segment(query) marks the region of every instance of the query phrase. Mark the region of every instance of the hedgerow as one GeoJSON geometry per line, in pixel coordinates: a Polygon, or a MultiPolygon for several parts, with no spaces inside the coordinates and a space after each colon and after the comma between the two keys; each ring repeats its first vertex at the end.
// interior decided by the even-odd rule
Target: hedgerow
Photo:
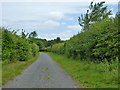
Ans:
{"type": "Polygon", "coordinates": [[[31,45],[32,51],[32,55],[35,56],[36,56],[37,52],[38,54],[39,48],[35,43],[32,43],[31,45]]]}
{"type": "Polygon", "coordinates": [[[23,33],[22,31],[22,35],[17,35],[15,31],[9,31],[8,29],[4,28],[0,28],[0,29],[2,32],[2,58],[3,64],[6,64],[17,61],[25,61],[29,60],[32,56],[34,56],[38,53],[39,49],[39,47],[34,43],[29,43],[29,41],[26,37],[24,33],[24,39],[23,36],[24,31],[23,33]]]}
{"type": "Polygon", "coordinates": [[[54,45],[52,46],[54,47],[49,47],[49,51],[51,51],[59,54],[66,54],[67,57],[72,57],[75,59],[91,61],[98,62],[102,62],[106,60],[109,62],[111,62],[111,60],[116,60],[116,59],[118,56],[118,49],[120,45],[118,42],[118,26],[119,14],[116,14],[115,18],[113,17],[109,17],[109,15],[112,15],[111,10],[107,10],[107,6],[102,5],[106,2],[102,1],[104,2],[97,3],[91,2],[89,6],[89,8],[86,13],[87,14],[80,14],[82,15],[78,18],[79,24],[81,27],[82,25],[81,33],[78,34],[74,36],[64,43],[64,46],[63,44],[58,46],[58,44],[54,45]],[[61,52],[62,50],[62,53],[61,52]]]}
{"type": "Polygon", "coordinates": [[[118,42],[118,18],[116,15],[116,18],[108,18],[101,21],[99,21],[91,25],[87,31],[82,32],[77,35],[73,37],[65,43],[63,44],[58,46],[58,44],[54,45],[51,47],[49,47],[49,52],[51,49],[51,51],[59,54],[65,54],[69,57],[73,57],[74,59],[85,60],[99,62],[104,61],[105,59],[111,62],[111,60],[116,60],[116,59],[118,56],[118,48],[120,45],[118,42]],[[61,52],[62,50],[62,53],[61,52]]]}

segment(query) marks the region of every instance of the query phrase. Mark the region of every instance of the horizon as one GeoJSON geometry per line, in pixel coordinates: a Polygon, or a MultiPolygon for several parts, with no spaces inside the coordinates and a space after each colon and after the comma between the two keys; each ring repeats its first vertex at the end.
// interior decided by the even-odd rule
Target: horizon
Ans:
{"type": "MultiPolygon", "coordinates": [[[[3,2],[2,3],[2,26],[6,27],[8,26],[14,30],[23,29],[28,33],[33,32],[31,31],[36,31],[38,35],[38,38],[42,39],[51,40],[55,39],[60,36],[61,40],[68,40],[72,37],[80,32],[82,27],[80,27],[78,22],[78,18],[81,14],[85,14],[91,1],[84,3],[86,2],[51,2],[5,2],[6,0],[3,2]]],[[[118,10],[118,3],[111,3],[107,1],[108,2],[103,5],[108,6],[108,10],[112,10],[113,15],[112,16],[114,17],[118,10]]],[[[16,34],[20,35],[21,32],[20,31],[16,34]]]]}

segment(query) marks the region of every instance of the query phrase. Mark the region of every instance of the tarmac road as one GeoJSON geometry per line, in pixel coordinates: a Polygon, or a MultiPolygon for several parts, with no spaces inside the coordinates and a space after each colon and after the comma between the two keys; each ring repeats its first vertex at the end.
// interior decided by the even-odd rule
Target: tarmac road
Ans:
{"type": "Polygon", "coordinates": [[[44,53],[40,53],[40,56],[36,62],[31,65],[25,70],[24,70],[22,74],[18,76],[13,80],[11,80],[6,84],[2,87],[5,88],[77,88],[77,86],[73,79],[59,66],[52,60],[50,56],[44,53]]]}

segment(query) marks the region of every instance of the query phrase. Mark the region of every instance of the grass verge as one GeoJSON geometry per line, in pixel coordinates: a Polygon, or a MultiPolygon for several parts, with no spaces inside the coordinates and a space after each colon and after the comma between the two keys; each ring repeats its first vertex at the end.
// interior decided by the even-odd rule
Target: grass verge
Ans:
{"type": "Polygon", "coordinates": [[[2,61],[0,61],[0,88],[2,85],[2,61]]]}
{"type": "Polygon", "coordinates": [[[118,69],[116,68],[119,68],[114,65],[108,66],[108,64],[104,64],[104,63],[97,64],[90,62],[89,64],[85,61],[84,61],[69,59],[65,56],[63,55],[59,55],[49,52],[46,53],[49,54],[55,62],[57,62],[67,73],[68,71],[68,75],[69,73],[77,82],[82,83],[83,86],[87,88],[118,88],[118,69]],[[111,70],[109,70],[108,67],[111,68],[113,69],[111,70]]]}
{"type": "Polygon", "coordinates": [[[36,55],[36,56],[31,58],[30,60],[26,61],[21,61],[23,62],[17,61],[19,62],[12,63],[2,66],[2,85],[3,85],[9,81],[10,80],[14,79],[16,76],[21,74],[23,70],[27,68],[27,67],[33,63],[38,59],[40,54],[36,55]]]}

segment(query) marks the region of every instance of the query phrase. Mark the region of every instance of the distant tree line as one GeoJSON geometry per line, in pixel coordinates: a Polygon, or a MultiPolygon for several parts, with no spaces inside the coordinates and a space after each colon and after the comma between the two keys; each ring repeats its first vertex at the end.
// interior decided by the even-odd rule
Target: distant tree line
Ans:
{"type": "Polygon", "coordinates": [[[19,32],[15,30],[11,31],[7,28],[3,27],[1,28],[0,26],[0,32],[2,36],[0,39],[1,43],[0,44],[2,47],[0,47],[0,49],[2,53],[0,53],[0,55],[2,58],[3,64],[6,64],[11,62],[20,61],[25,61],[29,60],[32,56],[36,56],[38,52],[43,51],[45,51],[45,48],[53,45],[54,44],[58,43],[63,42],[58,36],[57,39],[46,41],[48,40],[44,39],[37,38],[38,34],[37,35],[36,31],[30,32],[32,33],[27,33],[26,35],[25,30],[22,29],[21,31],[21,35],[17,35],[17,32],[19,32]]]}
{"type": "Polygon", "coordinates": [[[51,47],[55,44],[63,42],[65,42],[61,40],[60,37],[55,38],[57,39],[49,40],[37,38],[30,38],[30,42],[32,42],[36,43],[39,47],[39,51],[45,51],[46,49],[44,48],[51,47]]]}

